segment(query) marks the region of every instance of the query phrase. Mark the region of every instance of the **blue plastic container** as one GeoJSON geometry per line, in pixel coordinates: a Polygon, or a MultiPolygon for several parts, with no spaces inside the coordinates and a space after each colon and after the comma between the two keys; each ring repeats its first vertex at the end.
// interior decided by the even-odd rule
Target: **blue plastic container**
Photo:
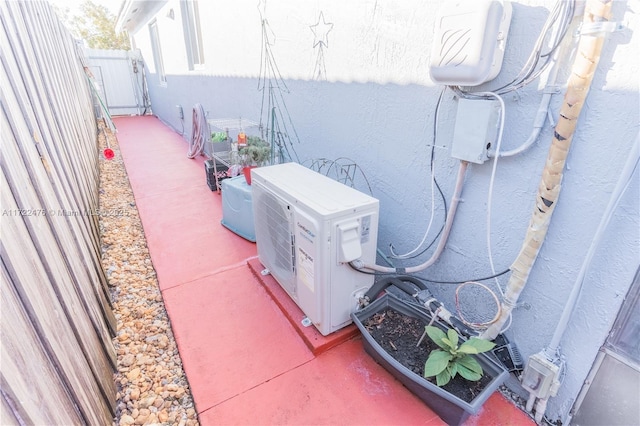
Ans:
{"type": "Polygon", "coordinates": [[[256,242],[252,205],[252,197],[251,186],[247,184],[244,176],[241,175],[236,177],[223,180],[221,183],[222,193],[222,204],[223,216],[221,224],[238,235],[252,242],[256,242]]]}

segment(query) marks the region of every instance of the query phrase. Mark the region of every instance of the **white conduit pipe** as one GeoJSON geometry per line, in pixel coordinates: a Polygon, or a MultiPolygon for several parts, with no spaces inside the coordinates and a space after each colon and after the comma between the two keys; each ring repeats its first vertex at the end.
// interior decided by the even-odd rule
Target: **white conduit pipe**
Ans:
{"type": "Polygon", "coordinates": [[[607,227],[622,197],[629,185],[640,161],[640,133],[639,133],[632,147],[626,162],[596,231],[584,261],[574,284],[554,333],[550,342],[544,352],[545,356],[551,361],[555,360],[559,345],[579,297],[584,282],[584,278],[607,227]]]}
{"type": "Polygon", "coordinates": [[[366,269],[386,273],[399,273],[408,274],[422,271],[435,263],[443,251],[450,233],[462,190],[465,174],[468,167],[469,163],[465,161],[461,161],[458,171],[455,190],[451,201],[451,205],[447,216],[444,230],[435,252],[430,259],[419,265],[407,268],[398,268],[386,267],[375,264],[365,264],[359,261],[352,262],[353,266],[359,269],[366,269]]]}
{"type": "MultiPolygon", "coordinates": [[[[551,67],[547,79],[547,83],[543,91],[543,96],[540,103],[539,108],[534,119],[533,128],[529,138],[520,146],[511,150],[498,153],[498,157],[509,157],[521,154],[527,150],[535,143],[539,136],[547,118],[551,121],[553,121],[550,116],[549,105],[552,97],[557,91],[557,78],[559,69],[558,58],[564,56],[568,46],[563,42],[554,52],[551,58],[551,67]]],[[[556,40],[561,27],[556,27],[552,39],[556,40]]]]}
{"type": "Polygon", "coordinates": [[[554,64],[552,69],[550,72],[549,82],[545,87],[542,99],[534,120],[532,132],[527,140],[520,146],[511,150],[500,152],[498,153],[498,157],[509,157],[521,154],[530,148],[538,138],[545,123],[548,113],[549,105],[554,91],[558,69],[557,64],[554,64]]]}
{"type": "Polygon", "coordinates": [[[547,77],[547,83],[545,86],[539,108],[535,116],[532,131],[528,139],[520,146],[511,150],[500,152],[495,151],[499,157],[509,157],[521,154],[530,148],[538,138],[545,123],[546,119],[549,114],[549,106],[552,96],[556,91],[557,76],[559,70],[558,57],[561,57],[560,53],[564,54],[566,47],[563,45],[555,50],[551,59],[552,63],[551,68],[547,77]]]}

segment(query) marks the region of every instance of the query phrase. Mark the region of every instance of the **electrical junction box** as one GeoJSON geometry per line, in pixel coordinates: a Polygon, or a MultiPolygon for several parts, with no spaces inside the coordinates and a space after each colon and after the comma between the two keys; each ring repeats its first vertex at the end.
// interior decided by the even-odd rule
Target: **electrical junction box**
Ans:
{"type": "Polygon", "coordinates": [[[451,151],[451,156],[458,159],[479,164],[484,163],[488,158],[488,152],[490,148],[496,144],[499,133],[499,128],[501,108],[500,103],[496,100],[474,99],[469,99],[459,98],[451,151]]]}
{"type": "Polygon", "coordinates": [[[531,355],[522,376],[522,387],[537,398],[547,398],[551,396],[556,396],[559,384],[557,380],[559,373],[559,367],[547,359],[539,353],[531,355]]]}
{"type": "Polygon", "coordinates": [[[507,37],[511,19],[512,7],[508,1],[496,0],[450,0],[444,2],[436,18],[430,65],[430,77],[437,84],[457,86],[477,86],[496,77],[501,69],[507,37]]]}

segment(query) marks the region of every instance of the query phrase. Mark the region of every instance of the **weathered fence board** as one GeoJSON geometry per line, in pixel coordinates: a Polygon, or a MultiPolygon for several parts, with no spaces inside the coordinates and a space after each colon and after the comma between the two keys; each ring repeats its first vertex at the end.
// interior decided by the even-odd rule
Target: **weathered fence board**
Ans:
{"type": "Polygon", "coordinates": [[[0,346],[2,365],[3,411],[2,425],[17,423],[16,417],[22,420],[22,424],[47,425],[59,425],[82,424],[82,418],[67,390],[62,384],[55,369],[44,350],[34,329],[6,270],[2,267],[1,307],[3,315],[11,318],[12,327],[2,327],[1,339],[3,344],[0,346]],[[14,414],[14,421],[6,424],[4,418],[10,413],[14,414]],[[8,412],[4,413],[6,404],[8,412]],[[24,374],[27,370],[32,374],[24,374]]]}
{"type": "MultiPolygon", "coordinates": [[[[42,205],[24,163],[38,162],[37,156],[27,156],[23,159],[17,149],[17,144],[9,143],[4,147],[3,153],[6,167],[3,171],[8,182],[14,188],[21,187],[20,192],[6,188],[20,205],[29,206],[35,214],[21,216],[29,233],[32,244],[41,257],[44,253],[47,259],[43,266],[47,275],[46,279],[51,285],[71,326],[72,331],[81,347],[82,352],[91,366],[98,383],[102,385],[99,377],[109,377],[116,365],[116,356],[110,341],[109,331],[104,325],[96,322],[101,316],[90,288],[84,288],[83,283],[89,282],[89,277],[85,275],[85,270],[78,264],[79,256],[68,235],[66,216],[46,214],[51,210],[57,209],[54,198],[42,205]],[[53,233],[56,229],[61,236],[58,240],[53,233]],[[103,351],[94,351],[102,346],[103,351]]],[[[4,131],[8,126],[3,114],[1,123],[3,141],[13,141],[12,136],[4,131]]],[[[109,399],[115,398],[112,386],[102,386],[101,392],[109,399]]],[[[52,192],[48,186],[42,186],[39,192],[43,194],[52,192]]],[[[41,179],[42,170],[32,170],[32,175],[41,179]]]]}
{"type": "MultiPolygon", "coordinates": [[[[50,63],[42,61],[37,53],[42,48],[35,46],[31,48],[25,47],[23,55],[18,49],[16,53],[17,70],[20,74],[9,74],[14,78],[12,86],[16,87],[23,78],[25,89],[23,101],[30,99],[34,114],[30,118],[30,127],[34,129],[34,137],[39,144],[39,151],[46,151],[46,158],[50,160],[49,166],[58,171],[52,178],[59,176],[61,180],[54,187],[59,198],[63,194],[73,203],[80,205],[98,205],[97,184],[99,179],[96,165],[98,152],[94,147],[89,152],[87,145],[78,142],[89,140],[95,136],[95,125],[86,125],[95,121],[90,115],[93,111],[87,107],[91,101],[91,95],[84,81],[84,76],[76,61],[76,68],[62,69],[62,79],[57,82],[51,82],[48,73],[39,73],[38,69],[54,69],[50,63]],[[85,125],[93,133],[78,134],[70,119],[74,119],[85,125]],[[66,81],[69,75],[76,74],[78,81],[74,84],[66,81]],[[81,160],[91,160],[92,167],[85,167],[77,162],[81,160]],[[74,94],[78,102],[69,102],[70,94],[74,94]],[[85,193],[93,194],[91,199],[82,198],[85,193]],[[78,181],[84,184],[84,188],[79,187],[78,181]],[[37,63],[41,63],[40,67],[32,67],[37,63]],[[60,92],[60,85],[66,90],[60,92]]],[[[16,14],[20,12],[20,3],[13,2],[8,6],[11,13],[7,20],[10,41],[14,45],[18,43],[18,34],[27,31],[16,14]],[[15,22],[15,28],[10,27],[15,22]]],[[[80,216],[75,219],[84,223],[80,230],[85,232],[83,238],[88,238],[87,233],[93,229],[97,230],[97,216],[80,216]]],[[[93,266],[97,273],[102,274],[100,264],[95,264],[95,255],[93,259],[85,257],[85,264],[93,266]]],[[[59,62],[76,54],[76,48],[72,45],[73,50],[61,52],[59,62]]],[[[101,282],[105,296],[109,296],[105,279],[101,274],[101,282]]],[[[24,7],[33,7],[38,3],[27,3],[24,7]]],[[[98,235],[94,235],[89,241],[98,241],[98,235]]],[[[41,26],[34,23],[36,33],[41,26]]],[[[94,249],[99,253],[99,246],[96,242],[94,249]]],[[[70,205],[65,204],[71,212],[70,205]]],[[[41,13],[37,16],[45,16],[41,13]]]]}
{"type": "MultiPolygon", "coordinates": [[[[35,144],[21,144],[20,149],[32,155],[32,160],[25,163],[29,169],[32,176],[40,176],[40,185],[38,193],[47,209],[57,212],[70,212],[63,218],[69,222],[73,237],[73,242],[76,246],[83,241],[92,244],[90,237],[81,230],[89,226],[88,219],[97,220],[96,214],[86,214],[96,210],[95,208],[79,211],[72,206],[82,206],[79,201],[63,189],[68,186],[70,180],[81,179],[82,177],[71,164],[60,159],[57,152],[65,148],[75,150],[75,139],[50,132],[50,122],[37,119],[47,110],[46,106],[52,104],[43,104],[33,90],[21,85],[21,81],[29,82],[28,75],[21,80],[17,75],[21,69],[7,57],[7,67],[8,83],[12,84],[5,89],[6,97],[10,98],[14,90],[17,96],[16,103],[30,103],[34,112],[27,110],[23,115],[26,128],[21,129],[19,117],[14,117],[14,132],[21,131],[23,139],[32,135],[35,144]],[[77,175],[59,175],[56,170],[67,173],[73,172],[77,175]],[[44,168],[39,166],[38,155],[45,164],[44,168]],[[43,171],[48,171],[46,176],[43,171]]],[[[98,248],[95,254],[85,250],[78,250],[79,255],[66,257],[66,261],[79,263],[91,278],[88,282],[98,284],[97,274],[102,272],[99,260],[98,248]],[[94,262],[94,268],[87,267],[94,262]]],[[[98,307],[104,307],[102,314],[106,317],[111,330],[115,330],[115,320],[110,313],[108,297],[104,288],[100,292],[97,288],[93,294],[99,299],[98,307]]],[[[71,246],[67,243],[65,247],[69,250],[71,246]]],[[[98,180],[92,182],[97,187],[98,180]]],[[[22,112],[14,111],[19,116],[22,112]]],[[[97,205],[97,201],[89,205],[97,205]]],[[[59,213],[53,217],[61,217],[59,213]]],[[[97,234],[93,239],[98,239],[97,234]]],[[[97,222],[93,226],[97,228],[97,222]]],[[[80,155],[76,152],[71,154],[80,155]]],[[[61,232],[66,231],[63,227],[61,232]]]]}
{"type": "Polygon", "coordinates": [[[15,413],[7,400],[7,396],[4,392],[0,392],[0,424],[8,426],[20,425],[15,413]]]}
{"type": "Polygon", "coordinates": [[[112,311],[109,290],[101,263],[101,246],[99,228],[99,180],[97,132],[91,93],[76,43],[45,1],[18,1],[0,1],[0,90],[3,94],[0,115],[0,130],[2,145],[0,184],[0,229],[1,281],[0,301],[2,312],[0,334],[1,424],[110,424],[114,416],[116,391],[113,376],[116,365],[116,356],[112,341],[117,325],[112,311]]]}
{"type": "MultiPolygon", "coordinates": [[[[21,303],[28,315],[39,341],[44,348],[51,365],[46,367],[57,371],[61,384],[68,389],[84,418],[88,424],[107,424],[114,415],[106,403],[108,399],[103,396],[77,339],[53,288],[47,284],[49,280],[41,259],[42,255],[38,252],[31,239],[22,217],[18,216],[15,220],[3,222],[3,237],[0,247],[4,255],[3,263],[9,274],[9,282],[15,289],[21,303]],[[7,246],[4,242],[10,242],[12,246],[7,246]]],[[[40,369],[34,369],[30,362],[30,353],[13,353],[14,360],[26,357],[24,366],[15,372],[21,375],[38,374],[40,369]]],[[[2,205],[9,209],[18,210],[18,205],[10,198],[11,193],[2,176],[1,196],[2,205]]],[[[3,333],[8,334],[11,327],[3,327],[3,333]]],[[[4,376],[5,365],[3,359],[2,371],[4,376]]],[[[12,322],[13,318],[9,317],[7,322],[12,322]]]]}

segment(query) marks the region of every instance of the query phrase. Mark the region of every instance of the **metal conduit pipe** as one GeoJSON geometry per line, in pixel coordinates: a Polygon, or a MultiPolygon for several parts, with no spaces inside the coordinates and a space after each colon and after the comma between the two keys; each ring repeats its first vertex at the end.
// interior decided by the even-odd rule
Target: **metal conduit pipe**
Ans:
{"type": "Polygon", "coordinates": [[[632,180],[632,176],[637,170],[640,159],[640,132],[636,139],[606,208],[600,222],[581,268],[574,284],[554,333],[548,346],[544,350],[545,355],[549,361],[555,361],[559,345],[575,307],[584,282],[584,278],[607,227],[622,197],[632,180]]]}
{"type": "Polygon", "coordinates": [[[366,269],[386,273],[410,274],[424,270],[435,263],[443,252],[450,233],[462,190],[464,179],[469,163],[465,161],[461,161],[458,172],[454,193],[452,197],[451,204],[446,220],[444,229],[435,252],[433,254],[430,259],[419,265],[407,268],[400,268],[386,267],[375,264],[367,264],[359,260],[351,262],[352,266],[358,269],[366,269]]]}

